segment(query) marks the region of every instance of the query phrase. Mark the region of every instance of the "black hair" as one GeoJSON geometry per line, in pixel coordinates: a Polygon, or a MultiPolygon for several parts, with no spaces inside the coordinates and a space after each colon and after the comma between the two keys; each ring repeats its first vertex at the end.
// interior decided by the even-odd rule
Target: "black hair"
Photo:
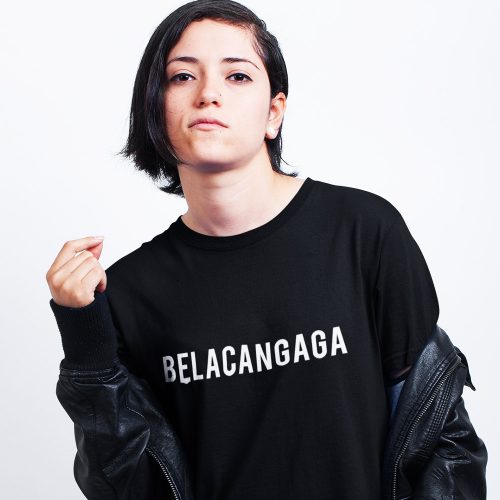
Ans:
{"type": "MultiPolygon", "coordinates": [[[[288,76],[285,62],[276,37],[267,30],[265,22],[258,17],[248,8],[233,0],[195,0],[181,6],[166,17],[154,31],[144,51],[135,79],[129,121],[129,135],[125,146],[118,154],[132,159],[136,169],[145,172],[155,181],[159,178],[166,178],[167,184],[158,188],[162,191],[184,197],[177,166],[177,159],[172,153],[173,148],[166,132],[164,106],[164,89],[167,84],[165,66],[167,55],[176,44],[184,31],[191,22],[208,18],[251,30],[254,41],[254,48],[264,63],[270,82],[271,98],[282,92],[288,97],[288,76]]],[[[297,176],[298,172],[286,173],[281,170],[282,153],[281,123],[277,136],[273,139],[265,138],[268,154],[273,170],[281,174],[293,177],[297,176]]]]}

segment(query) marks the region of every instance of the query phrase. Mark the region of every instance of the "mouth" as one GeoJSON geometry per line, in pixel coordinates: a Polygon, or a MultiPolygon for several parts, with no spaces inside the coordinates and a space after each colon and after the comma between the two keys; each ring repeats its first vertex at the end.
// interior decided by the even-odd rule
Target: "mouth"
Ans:
{"type": "Polygon", "coordinates": [[[205,122],[200,122],[190,127],[193,129],[206,130],[222,129],[225,128],[225,127],[217,123],[212,123],[214,122],[209,123],[205,122]]]}
{"type": "Polygon", "coordinates": [[[219,127],[226,128],[228,128],[226,124],[214,118],[208,117],[204,118],[197,119],[190,123],[189,126],[191,128],[197,127],[201,125],[215,125],[219,127]]]}

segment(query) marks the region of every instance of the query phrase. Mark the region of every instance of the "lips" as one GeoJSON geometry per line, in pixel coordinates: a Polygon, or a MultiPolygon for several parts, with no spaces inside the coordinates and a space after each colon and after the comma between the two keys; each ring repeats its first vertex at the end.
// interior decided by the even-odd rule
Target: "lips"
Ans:
{"type": "Polygon", "coordinates": [[[216,118],[204,117],[206,118],[201,118],[197,119],[190,123],[189,127],[191,127],[198,124],[202,124],[204,123],[209,124],[213,124],[218,125],[223,127],[227,127],[227,125],[219,120],[215,119],[216,118]]]}

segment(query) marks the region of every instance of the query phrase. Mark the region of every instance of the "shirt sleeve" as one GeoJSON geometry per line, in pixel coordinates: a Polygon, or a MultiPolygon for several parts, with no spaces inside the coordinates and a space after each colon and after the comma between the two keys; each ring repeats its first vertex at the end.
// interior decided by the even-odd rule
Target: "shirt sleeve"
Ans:
{"type": "Polygon", "coordinates": [[[439,315],[439,303],[431,275],[421,250],[411,234],[402,216],[399,212],[394,221],[383,238],[381,245],[379,264],[375,287],[375,311],[377,332],[380,344],[384,376],[385,382],[390,382],[393,374],[412,364],[434,331],[439,315]]]}
{"type": "Polygon", "coordinates": [[[61,367],[76,370],[97,370],[112,367],[117,355],[117,346],[115,330],[111,318],[105,292],[95,292],[93,301],[86,306],[78,307],[72,307],[59,305],[51,298],[49,303],[57,322],[61,337],[65,357],[61,362],[61,367]]]}
{"type": "Polygon", "coordinates": [[[137,374],[141,373],[138,367],[130,349],[125,339],[123,332],[123,328],[121,319],[118,315],[114,297],[108,289],[108,301],[111,317],[115,326],[116,336],[117,354],[120,361],[127,369],[130,372],[137,374]]]}
{"type": "Polygon", "coordinates": [[[128,341],[130,328],[131,318],[134,310],[133,303],[134,298],[130,296],[129,288],[126,282],[127,273],[123,270],[113,264],[105,270],[107,278],[106,294],[110,316],[114,326],[116,334],[116,348],[119,361],[131,372],[139,376],[143,376],[143,371],[139,366],[137,358],[134,354],[138,351],[137,347],[131,346],[128,341]]]}
{"type": "Polygon", "coordinates": [[[111,368],[118,359],[130,372],[135,369],[133,360],[124,339],[114,310],[111,306],[109,293],[106,289],[104,292],[94,292],[95,300],[83,307],[72,307],[59,305],[51,298],[49,302],[59,328],[65,357],[61,362],[61,367],[74,370],[97,370],[111,368]]]}

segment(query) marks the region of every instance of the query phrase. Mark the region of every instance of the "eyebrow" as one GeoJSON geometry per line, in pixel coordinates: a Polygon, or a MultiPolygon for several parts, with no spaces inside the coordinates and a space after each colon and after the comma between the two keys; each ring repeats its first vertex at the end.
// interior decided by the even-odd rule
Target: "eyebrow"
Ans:
{"type": "MultiPolygon", "coordinates": [[[[226,57],[220,60],[221,63],[226,63],[245,62],[249,63],[256,67],[259,71],[260,69],[256,64],[251,61],[247,59],[236,57],[226,57]]],[[[180,56],[175,58],[174,58],[167,62],[166,66],[175,61],[181,61],[191,63],[199,63],[199,60],[197,58],[189,56],[180,56]]]]}

